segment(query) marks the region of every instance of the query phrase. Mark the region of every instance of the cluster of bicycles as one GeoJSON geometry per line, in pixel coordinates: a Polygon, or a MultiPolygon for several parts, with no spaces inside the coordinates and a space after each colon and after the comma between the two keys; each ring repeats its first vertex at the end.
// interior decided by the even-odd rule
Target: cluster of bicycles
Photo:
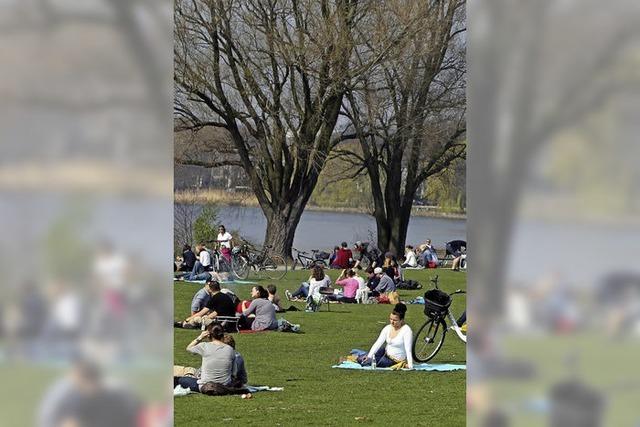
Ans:
{"type": "Polygon", "coordinates": [[[288,267],[285,259],[281,256],[271,252],[272,247],[266,244],[262,249],[258,249],[248,242],[242,239],[242,245],[232,248],[230,270],[240,279],[247,279],[250,273],[253,272],[259,277],[263,277],[272,280],[280,280],[286,275],[288,267]]]}

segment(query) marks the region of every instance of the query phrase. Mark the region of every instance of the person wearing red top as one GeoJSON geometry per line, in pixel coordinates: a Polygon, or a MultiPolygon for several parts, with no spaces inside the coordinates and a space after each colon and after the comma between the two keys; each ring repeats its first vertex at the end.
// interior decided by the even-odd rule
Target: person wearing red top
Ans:
{"type": "Polygon", "coordinates": [[[352,260],[353,255],[346,242],[342,242],[340,248],[337,252],[336,256],[331,267],[332,268],[341,269],[345,269],[350,268],[352,260]]]}

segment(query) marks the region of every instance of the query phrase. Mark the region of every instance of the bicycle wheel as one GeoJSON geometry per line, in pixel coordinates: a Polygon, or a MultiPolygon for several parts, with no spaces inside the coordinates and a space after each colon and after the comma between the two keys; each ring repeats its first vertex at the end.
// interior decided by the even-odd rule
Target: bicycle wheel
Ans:
{"type": "Polygon", "coordinates": [[[242,280],[247,279],[249,274],[250,269],[250,265],[245,257],[238,255],[233,255],[231,265],[232,270],[237,277],[242,280]]]}
{"type": "Polygon", "coordinates": [[[218,272],[231,272],[232,270],[231,266],[231,262],[227,260],[224,256],[221,255],[218,260],[218,272]]]}
{"type": "Polygon", "coordinates": [[[432,359],[439,351],[445,339],[447,329],[446,324],[443,319],[439,318],[437,319],[428,319],[418,331],[414,339],[413,346],[413,356],[416,361],[421,362],[426,362],[432,359]]]}
{"type": "Polygon", "coordinates": [[[282,256],[278,255],[267,255],[263,261],[260,269],[264,276],[272,280],[280,280],[286,275],[287,271],[287,265],[285,260],[282,256]]]}

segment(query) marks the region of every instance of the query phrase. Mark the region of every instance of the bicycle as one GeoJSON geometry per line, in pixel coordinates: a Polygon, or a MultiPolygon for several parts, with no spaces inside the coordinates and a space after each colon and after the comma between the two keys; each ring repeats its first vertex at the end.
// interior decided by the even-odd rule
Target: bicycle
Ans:
{"type": "Polygon", "coordinates": [[[450,329],[454,330],[459,339],[465,343],[467,342],[466,334],[466,330],[457,325],[457,319],[449,309],[452,302],[452,296],[460,294],[465,294],[467,292],[459,289],[451,293],[447,293],[440,290],[438,286],[438,275],[430,281],[434,284],[435,288],[425,293],[425,307],[424,311],[427,317],[427,320],[418,331],[414,339],[412,351],[415,360],[423,363],[429,361],[438,353],[442,346],[446,337],[446,333],[450,329]],[[447,326],[446,318],[448,318],[452,326],[447,326]]]}
{"type": "Polygon", "coordinates": [[[269,245],[264,245],[261,251],[257,251],[249,242],[243,240],[243,245],[232,248],[232,253],[231,268],[237,277],[244,280],[248,277],[252,268],[259,276],[264,276],[271,280],[280,280],[287,274],[287,267],[286,260],[280,255],[268,253],[272,247],[269,245]],[[279,270],[279,266],[283,266],[283,270],[279,270]]]}
{"type": "Polygon", "coordinates": [[[213,271],[218,272],[231,272],[231,262],[225,258],[222,254],[219,249],[219,242],[215,241],[209,241],[206,243],[212,244],[213,249],[210,250],[211,258],[211,264],[213,271]]]}
{"type": "Polygon", "coordinates": [[[313,256],[309,256],[309,253],[305,251],[301,251],[295,248],[291,249],[296,252],[292,266],[292,271],[296,269],[297,265],[299,264],[305,269],[310,269],[317,265],[319,265],[324,268],[328,267],[327,263],[324,259],[320,258],[321,251],[316,249],[311,251],[313,256]]]}

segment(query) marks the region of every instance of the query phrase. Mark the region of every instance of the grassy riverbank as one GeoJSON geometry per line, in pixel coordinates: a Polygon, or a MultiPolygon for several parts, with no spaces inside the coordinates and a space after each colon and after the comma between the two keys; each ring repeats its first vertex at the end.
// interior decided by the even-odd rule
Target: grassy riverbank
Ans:
{"type": "MultiPolygon", "coordinates": [[[[175,203],[186,203],[209,204],[230,206],[253,207],[259,207],[257,199],[251,192],[231,192],[222,190],[206,189],[197,191],[187,190],[175,191],[174,198],[175,203]]],[[[413,206],[412,215],[417,216],[443,218],[466,219],[466,213],[445,211],[438,208],[423,206],[413,206]]],[[[326,206],[319,206],[309,203],[305,209],[312,211],[339,212],[372,214],[372,208],[362,207],[326,206]]]]}

